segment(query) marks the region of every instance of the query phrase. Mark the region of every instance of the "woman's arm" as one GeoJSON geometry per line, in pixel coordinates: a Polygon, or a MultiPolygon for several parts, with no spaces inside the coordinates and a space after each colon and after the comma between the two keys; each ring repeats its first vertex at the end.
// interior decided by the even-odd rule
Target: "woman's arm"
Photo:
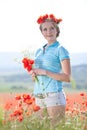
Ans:
{"type": "Polygon", "coordinates": [[[71,73],[70,60],[68,59],[66,59],[61,62],[62,69],[62,73],[54,73],[50,71],[42,69],[38,69],[36,68],[32,70],[31,69],[30,75],[31,73],[33,80],[36,75],[45,75],[52,78],[56,80],[67,82],[70,82],[71,73]]]}
{"type": "Polygon", "coordinates": [[[55,79],[56,80],[67,82],[70,82],[71,77],[71,73],[70,60],[68,59],[66,59],[62,61],[61,64],[62,68],[62,72],[60,73],[53,73],[49,71],[46,71],[46,75],[50,77],[55,79]]]}

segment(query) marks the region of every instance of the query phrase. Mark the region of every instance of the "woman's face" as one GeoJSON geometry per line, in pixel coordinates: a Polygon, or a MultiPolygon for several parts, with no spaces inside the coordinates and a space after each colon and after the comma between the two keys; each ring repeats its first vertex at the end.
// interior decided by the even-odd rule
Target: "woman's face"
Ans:
{"type": "Polygon", "coordinates": [[[41,27],[42,27],[41,30],[42,33],[44,37],[48,42],[48,43],[52,43],[56,41],[57,34],[57,30],[53,23],[54,22],[44,22],[41,27]]]}

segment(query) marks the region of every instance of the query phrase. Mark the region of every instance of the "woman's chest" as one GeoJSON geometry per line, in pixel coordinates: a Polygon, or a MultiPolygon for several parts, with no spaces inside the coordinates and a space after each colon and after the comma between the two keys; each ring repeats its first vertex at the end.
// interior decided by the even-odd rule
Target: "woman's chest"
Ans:
{"type": "Polygon", "coordinates": [[[36,57],[35,60],[35,64],[39,64],[45,66],[58,66],[58,64],[60,64],[59,56],[56,54],[56,51],[53,47],[53,49],[41,51],[36,57]]]}

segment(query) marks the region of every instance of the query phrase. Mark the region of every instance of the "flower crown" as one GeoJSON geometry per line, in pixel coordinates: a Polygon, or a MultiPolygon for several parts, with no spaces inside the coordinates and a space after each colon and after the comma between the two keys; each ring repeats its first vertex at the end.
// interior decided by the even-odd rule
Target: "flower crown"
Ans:
{"type": "Polygon", "coordinates": [[[49,14],[44,14],[46,15],[40,16],[37,20],[38,25],[39,24],[43,24],[41,23],[45,22],[46,19],[52,19],[52,21],[56,23],[57,24],[58,24],[63,20],[61,18],[57,19],[53,14],[47,15],[49,14]]]}

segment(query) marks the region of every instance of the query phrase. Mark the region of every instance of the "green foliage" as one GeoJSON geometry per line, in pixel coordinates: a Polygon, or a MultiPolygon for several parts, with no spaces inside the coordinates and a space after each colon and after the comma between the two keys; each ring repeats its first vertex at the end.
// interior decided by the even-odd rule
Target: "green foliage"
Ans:
{"type": "Polygon", "coordinates": [[[2,126],[2,122],[4,118],[4,113],[2,108],[0,106],[0,128],[2,126]]]}
{"type": "Polygon", "coordinates": [[[71,84],[72,88],[76,88],[76,82],[71,76],[71,84]]]}
{"type": "Polygon", "coordinates": [[[27,118],[22,121],[24,122],[19,122],[15,121],[17,122],[11,122],[13,123],[8,122],[8,123],[2,126],[0,130],[85,130],[85,128],[87,120],[82,120],[81,122],[80,117],[79,115],[72,117],[71,117],[67,115],[66,116],[65,120],[60,121],[57,125],[52,125],[50,120],[46,117],[42,118],[44,119],[39,119],[39,118],[33,115],[32,116],[27,118]]]}

